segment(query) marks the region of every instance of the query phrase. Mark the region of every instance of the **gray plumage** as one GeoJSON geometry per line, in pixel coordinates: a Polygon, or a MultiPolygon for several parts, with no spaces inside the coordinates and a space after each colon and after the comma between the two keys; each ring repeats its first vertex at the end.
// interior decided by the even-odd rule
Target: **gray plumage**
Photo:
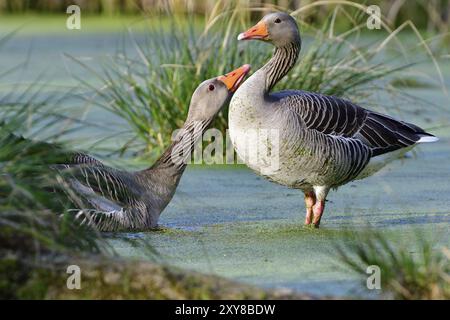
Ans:
{"type": "Polygon", "coordinates": [[[73,210],[81,223],[95,226],[101,231],[138,230],[156,228],[160,214],[171,200],[186,166],[186,161],[194,144],[210,122],[210,119],[205,121],[187,122],[181,132],[172,144],[150,168],[134,172],[119,170],[105,165],[97,159],[82,153],[76,153],[68,163],[52,166],[60,172],[70,186],[69,195],[78,208],[73,210]],[[172,161],[175,155],[179,161],[172,161]]]}
{"type": "Polygon", "coordinates": [[[239,77],[235,79],[226,75],[205,81],[197,88],[192,96],[187,119],[183,127],[176,136],[173,142],[153,165],[147,169],[134,172],[119,170],[105,165],[91,156],[81,153],[74,153],[67,162],[53,166],[61,173],[64,180],[70,187],[66,191],[73,201],[77,208],[72,209],[81,223],[93,226],[102,231],[137,230],[149,229],[157,227],[159,217],[172,198],[189,159],[194,145],[201,138],[203,133],[215,116],[230,98],[233,91],[250,69],[246,65],[239,77]]]}
{"type": "MultiPolygon", "coordinates": [[[[279,166],[276,170],[264,175],[270,180],[294,188],[302,189],[306,197],[314,198],[313,202],[320,201],[323,209],[323,204],[330,188],[336,188],[357,178],[367,167],[372,158],[399,149],[410,147],[419,142],[430,142],[438,139],[416,126],[361,107],[341,98],[297,90],[292,90],[270,93],[275,84],[286,75],[295,64],[300,52],[301,44],[300,36],[296,22],[292,17],[284,13],[274,13],[264,17],[259,24],[240,35],[237,39],[252,39],[252,33],[258,32],[255,39],[271,42],[276,47],[272,58],[237,90],[230,104],[229,116],[230,136],[238,154],[245,160],[248,147],[245,132],[249,130],[274,129],[279,131],[279,144],[271,146],[279,151],[279,166]]],[[[250,167],[261,174],[264,168],[264,164],[247,163],[250,167]]],[[[321,213],[314,224],[319,225],[321,213]]]]}

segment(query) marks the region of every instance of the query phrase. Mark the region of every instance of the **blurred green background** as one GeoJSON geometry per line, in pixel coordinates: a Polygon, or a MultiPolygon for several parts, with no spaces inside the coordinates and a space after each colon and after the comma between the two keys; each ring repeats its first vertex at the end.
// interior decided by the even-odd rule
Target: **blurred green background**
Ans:
{"type": "MultiPolygon", "coordinates": [[[[182,14],[187,13],[192,13],[200,15],[211,12],[217,1],[213,0],[0,0],[0,13],[5,14],[43,14],[41,13],[52,14],[64,12],[69,5],[76,4],[80,6],[84,14],[108,16],[135,15],[145,12],[164,11],[169,10],[174,13],[182,14]]],[[[393,26],[397,26],[407,20],[412,20],[417,27],[431,31],[445,32],[449,30],[450,2],[446,0],[375,0],[371,1],[353,1],[357,3],[372,5],[379,5],[387,21],[393,26]]],[[[264,8],[276,6],[292,10],[319,2],[312,0],[277,0],[273,1],[261,0],[238,0],[242,6],[264,8]]],[[[317,6],[308,13],[308,22],[322,22],[332,9],[330,6],[317,6]]],[[[335,1],[342,3],[346,1],[335,1]]]]}

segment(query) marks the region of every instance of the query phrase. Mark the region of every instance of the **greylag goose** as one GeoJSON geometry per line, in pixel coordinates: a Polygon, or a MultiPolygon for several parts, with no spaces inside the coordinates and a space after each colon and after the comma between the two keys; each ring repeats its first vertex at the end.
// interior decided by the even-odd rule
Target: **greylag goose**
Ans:
{"type": "Polygon", "coordinates": [[[261,21],[244,33],[239,34],[238,40],[256,39],[271,43],[275,48],[272,58],[243,83],[233,96],[229,110],[229,131],[231,140],[238,155],[249,167],[261,175],[276,183],[301,190],[304,194],[306,209],[305,225],[319,227],[328,192],[357,178],[361,175],[372,159],[396,150],[404,150],[412,147],[419,143],[436,141],[437,138],[414,125],[361,107],[349,101],[337,97],[324,95],[317,93],[293,90],[270,93],[274,85],[288,73],[295,64],[300,52],[301,42],[299,30],[294,18],[285,13],[278,12],[264,16],[261,21]]]}
{"type": "Polygon", "coordinates": [[[173,142],[153,165],[147,169],[135,172],[122,171],[109,167],[92,157],[82,153],[74,153],[69,162],[56,166],[73,190],[75,195],[74,203],[82,201],[83,207],[76,209],[77,217],[82,223],[94,226],[101,231],[138,230],[156,228],[161,213],[172,199],[194,145],[217,114],[228,101],[233,93],[239,86],[250,69],[249,64],[243,66],[225,75],[207,80],[200,84],[192,95],[187,118],[182,128],[176,136],[173,142]]]}

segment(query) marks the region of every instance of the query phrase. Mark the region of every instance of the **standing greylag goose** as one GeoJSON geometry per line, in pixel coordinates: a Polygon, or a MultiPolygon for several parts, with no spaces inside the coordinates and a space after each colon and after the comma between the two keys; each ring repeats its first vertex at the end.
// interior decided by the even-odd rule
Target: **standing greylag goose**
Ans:
{"type": "Polygon", "coordinates": [[[78,218],[88,225],[94,225],[101,231],[136,230],[155,228],[160,215],[172,198],[182,175],[185,169],[193,147],[196,141],[201,138],[204,131],[224,105],[228,102],[232,94],[239,86],[250,69],[249,64],[243,66],[223,76],[207,80],[200,84],[192,95],[187,118],[185,124],[176,136],[173,142],[150,168],[141,171],[133,172],[118,170],[107,166],[86,154],[78,153],[73,153],[68,162],[56,166],[66,179],[74,193],[74,203],[80,202],[84,205],[77,210],[78,218]]]}
{"type": "Polygon", "coordinates": [[[273,93],[270,92],[276,83],[286,75],[296,62],[301,48],[301,39],[295,19],[285,13],[273,13],[267,15],[253,27],[238,36],[238,40],[258,39],[272,44],[276,47],[272,58],[243,83],[234,95],[230,103],[229,116],[229,128],[231,140],[239,157],[252,169],[274,182],[304,191],[306,211],[305,224],[318,227],[324,210],[325,200],[330,189],[339,187],[357,178],[367,166],[371,159],[395,150],[411,147],[418,143],[436,141],[437,138],[414,125],[363,108],[343,99],[310,92],[290,90],[273,93]],[[258,155],[254,159],[248,155],[258,155]],[[277,166],[272,165],[275,159],[277,166]],[[277,135],[269,135],[273,131],[277,135]],[[266,154],[269,149],[270,156],[266,154]]]}

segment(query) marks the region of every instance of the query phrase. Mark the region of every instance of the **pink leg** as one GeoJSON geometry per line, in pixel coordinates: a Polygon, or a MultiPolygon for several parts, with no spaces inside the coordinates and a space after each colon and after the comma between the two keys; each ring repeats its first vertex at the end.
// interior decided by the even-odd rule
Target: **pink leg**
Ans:
{"type": "Polygon", "coordinates": [[[317,228],[319,228],[320,222],[325,206],[325,200],[320,200],[316,202],[313,208],[313,214],[314,216],[312,224],[317,228]]]}
{"type": "Polygon", "coordinates": [[[316,197],[314,192],[312,191],[308,192],[305,192],[304,195],[305,196],[304,198],[306,210],[305,225],[310,225],[312,221],[313,217],[313,208],[316,202],[316,197]]]}

